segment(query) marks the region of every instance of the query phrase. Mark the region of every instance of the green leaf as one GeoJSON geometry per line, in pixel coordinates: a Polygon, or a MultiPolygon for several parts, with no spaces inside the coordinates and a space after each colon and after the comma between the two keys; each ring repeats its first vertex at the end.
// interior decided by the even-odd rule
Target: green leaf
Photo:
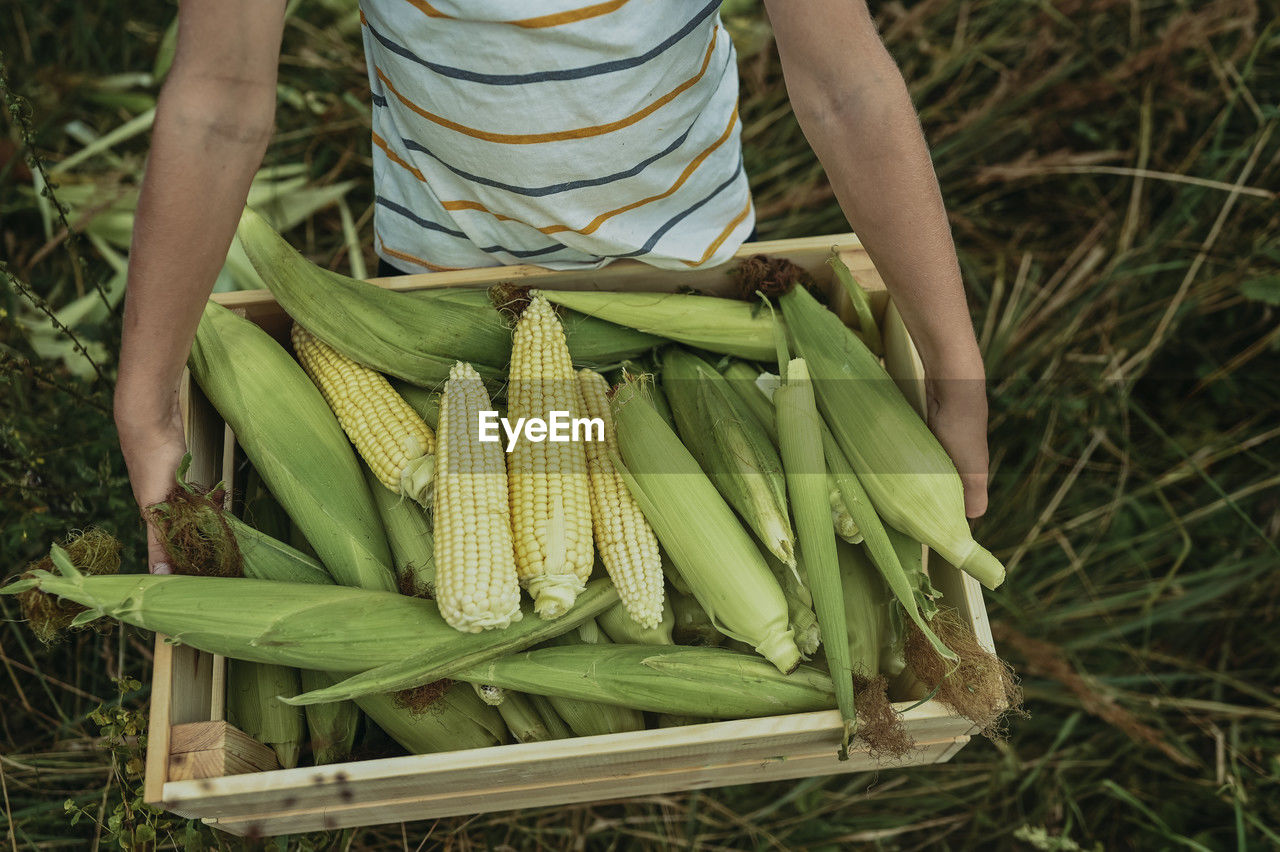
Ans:
{"type": "Polygon", "coordinates": [[[1273,306],[1280,306],[1280,275],[1271,275],[1252,279],[1242,283],[1240,288],[1242,293],[1247,299],[1273,306]]]}

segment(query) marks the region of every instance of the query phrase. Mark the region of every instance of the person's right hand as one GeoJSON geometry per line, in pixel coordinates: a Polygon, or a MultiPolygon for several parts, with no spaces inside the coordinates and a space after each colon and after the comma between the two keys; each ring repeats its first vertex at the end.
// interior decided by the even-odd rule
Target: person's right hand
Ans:
{"type": "MultiPolygon", "coordinates": [[[[175,394],[170,401],[156,402],[155,394],[135,395],[119,385],[115,394],[114,413],[116,425],[134,496],[140,510],[165,499],[176,484],[176,471],[187,450],[184,432],[175,394]]],[[[172,570],[153,523],[143,515],[147,530],[148,566],[152,574],[171,574],[172,570]]]]}

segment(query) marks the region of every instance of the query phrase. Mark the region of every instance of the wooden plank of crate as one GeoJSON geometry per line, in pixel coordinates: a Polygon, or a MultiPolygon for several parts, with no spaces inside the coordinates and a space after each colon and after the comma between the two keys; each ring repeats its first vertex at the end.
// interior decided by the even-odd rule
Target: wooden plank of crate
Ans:
{"type": "MultiPolygon", "coordinates": [[[[645,775],[625,775],[613,778],[563,777],[550,782],[522,785],[509,785],[478,791],[446,791],[358,804],[337,798],[323,807],[290,811],[264,811],[244,816],[206,819],[207,823],[223,831],[243,835],[271,835],[412,820],[589,801],[603,801],[741,783],[755,783],[885,768],[873,761],[853,756],[846,762],[840,762],[830,748],[819,753],[799,754],[688,767],[658,768],[645,775]]],[[[947,760],[965,743],[952,739],[921,743],[910,764],[938,763],[947,760]]]]}
{"type": "Polygon", "coordinates": [[[269,771],[279,767],[275,751],[222,720],[175,725],[171,730],[168,775],[174,781],[214,778],[239,774],[269,771]]]}
{"type": "MultiPolygon", "coordinates": [[[[295,769],[255,776],[213,781],[197,786],[173,783],[164,787],[165,806],[178,812],[212,816],[228,816],[263,807],[263,802],[291,802],[290,808],[316,807],[339,796],[354,803],[419,794],[425,789],[444,789],[460,792],[481,790],[516,779],[530,783],[552,782],[559,777],[614,777],[659,767],[700,766],[709,763],[762,759],[783,753],[829,750],[834,755],[842,728],[836,711],[740,720],[539,743],[519,744],[438,754],[394,758],[333,766],[295,769]]],[[[968,721],[952,716],[934,701],[918,706],[896,704],[916,738],[925,742],[966,735],[971,727],[968,721]]]]}

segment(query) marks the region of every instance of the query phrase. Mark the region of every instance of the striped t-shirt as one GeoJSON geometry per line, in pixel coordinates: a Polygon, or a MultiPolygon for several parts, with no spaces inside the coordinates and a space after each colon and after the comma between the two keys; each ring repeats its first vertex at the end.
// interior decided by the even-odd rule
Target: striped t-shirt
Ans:
{"type": "Polygon", "coordinates": [[[718,15],[720,0],[608,0],[587,5],[580,0],[361,0],[363,36],[372,93],[376,251],[387,262],[408,272],[529,262],[554,269],[598,267],[618,258],[634,257],[661,268],[685,268],[724,262],[753,229],[754,213],[742,160],[735,51],[718,15]]]}

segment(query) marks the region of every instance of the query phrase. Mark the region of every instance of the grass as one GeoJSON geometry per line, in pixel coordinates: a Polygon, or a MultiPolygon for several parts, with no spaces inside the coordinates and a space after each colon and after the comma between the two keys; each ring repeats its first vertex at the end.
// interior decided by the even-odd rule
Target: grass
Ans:
{"type": "MultiPolygon", "coordinates": [[[[1252,849],[1280,845],[1280,629],[1280,499],[1280,209],[1274,189],[1280,186],[1280,5],[1273,0],[999,0],[875,3],[881,29],[918,102],[950,212],[991,385],[992,504],[977,533],[1010,567],[1008,583],[988,598],[999,649],[1021,673],[1031,718],[1016,720],[1005,743],[974,742],[948,765],[393,826],[289,840],[289,848],[914,849],[1252,849]]],[[[34,208],[22,155],[33,151],[52,165],[84,145],[66,130],[73,120],[104,134],[145,110],[154,87],[105,85],[106,75],[150,70],[173,10],[165,3],[133,6],[127,21],[108,3],[45,5],[25,1],[4,12],[0,40],[10,86],[29,101],[26,124],[6,115],[9,143],[0,140],[0,256],[37,297],[58,308],[112,275],[93,245],[79,239],[81,273],[34,208]]],[[[0,829],[15,848],[78,848],[111,838],[110,816],[124,803],[124,828],[147,823],[121,794],[135,782],[102,746],[104,725],[89,714],[114,696],[113,676],[145,677],[149,648],[136,633],[82,634],[55,650],[35,648],[9,607],[0,631],[6,706],[0,718],[0,829]],[[64,801],[88,812],[72,827],[64,801]]],[[[98,520],[125,534],[136,562],[141,542],[105,407],[117,324],[113,313],[77,334],[102,346],[105,380],[75,377],[60,360],[39,357],[18,325],[1,325],[0,543],[15,568],[69,527],[98,520]]],[[[278,131],[268,164],[302,163],[317,186],[356,181],[346,200],[371,265],[366,94],[359,42],[343,2],[300,2],[286,31],[278,131]]],[[[765,238],[844,231],[847,227],[788,109],[777,62],[759,8],[747,1],[728,17],[741,57],[745,151],[765,238]]],[[[350,261],[339,210],[324,208],[289,234],[315,260],[346,271],[350,261]]],[[[59,179],[128,187],[141,166],[146,139],[138,136],[59,179]]],[[[0,303],[12,316],[30,306],[11,284],[0,303]]],[[[124,713],[146,706],[143,685],[123,697],[124,713]]],[[[184,825],[159,825],[162,842],[183,840],[184,825]]],[[[107,734],[127,743],[127,721],[108,719],[107,734]]],[[[204,830],[198,843],[236,846],[204,830]]]]}

